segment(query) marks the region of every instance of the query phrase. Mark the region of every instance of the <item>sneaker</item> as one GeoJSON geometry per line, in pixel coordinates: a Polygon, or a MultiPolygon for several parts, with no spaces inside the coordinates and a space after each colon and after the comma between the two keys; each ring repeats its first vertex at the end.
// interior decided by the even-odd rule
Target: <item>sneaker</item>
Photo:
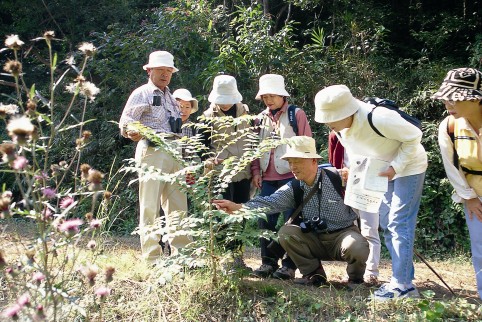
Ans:
{"type": "Polygon", "coordinates": [[[287,280],[294,279],[295,277],[295,269],[290,268],[283,266],[278,269],[272,274],[274,278],[282,279],[283,280],[287,280]]]}
{"type": "Polygon", "coordinates": [[[379,289],[375,291],[373,295],[373,299],[377,301],[386,301],[395,299],[412,298],[419,298],[420,296],[416,287],[412,286],[408,288],[403,290],[397,287],[394,288],[390,286],[390,283],[384,283],[379,289]]]}
{"type": "Polygon", "coordinates": [[[318,287],[327,284],[327,279],[326,274],[322,266],[321,265],[318,269],[311,273],[303,276],[302,278],[294,279],[294,283],[296,284],[308,286],[314,286],[318,287]]]}
{"type": "Polygon", "coordinates": [[[261,278],[267,278],[271,276],[276,271],[277,267],[267,264],[262,264],[259,268],[253,271],[253,275],[254,275],[261,278]]]}
{"type": "Polygon", "coordinates": [[[364,276],[364,280],[365,284],[370,285],[368,286],[378,285],[379,283],[378,277],[375,275],[366,275],[368,276],[364,276]]]}

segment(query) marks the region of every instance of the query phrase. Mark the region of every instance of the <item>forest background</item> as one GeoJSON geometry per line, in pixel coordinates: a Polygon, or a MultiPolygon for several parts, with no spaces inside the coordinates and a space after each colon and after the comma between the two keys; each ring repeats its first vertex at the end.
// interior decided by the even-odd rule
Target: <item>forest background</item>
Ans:
{"type": "MultiPolygon", "coordinates": [[[[477,0],[406,0],[402,1],[362,0],[224,1],[160,1],[108,0],[58,1],[36,0],[23,7],[13,0],[3,0],[0,4],[0,33],[4,35],[18,34],[21,40],[33,39],[52,29],[59,40],[53,43],[54,50],[62,57],[74,52],[81,42],[91,42],[97,47],[97,51],[85,74],[102,90],[86,112],[85,119],[96,119],[84,126],[97,136],[83,151],[82,162],[93,164],[104,173],[114,172],[125,164],[124,160],[133,157],[135,144],[119,135],[117,123],[130,92],[148,80],[143,67],[151,51],[164,50],[171,52],[180,71],[173,76],[170,89],[188,88],[200,102],[200,110],[194,118],[208,106],[207,98],[214,78],[220,72],[236,77],[240,91],[253,114],[263,110],[263,104],[255,100],[259,77],[267,72],[284,75],[291,102],[305,109],[321,154],[326,157],[328,129],[313,121],[314,110],[313,98],[321,88],[334,84],[346,84],[356,97],[377,96],[395,100],[407,111],[423,121],[423,144],[429,155],[429,163],[418,221],[416,248],[436,257],[452,252],[468,252],[470,247],[463,214],[459,205],[453,204],[450,198],[453,189],[445,178],[436,139],[438,125],[445,115],[442,103],[431,101],[430,96],[438,87],[449,69],[460,67],[482,68],[482,2],[477,0]]],[[[111,184],[117,186],[116,202],[107,226],[116,233],[131,233],[137,225],[137,186],[129,185],[129,176],[111,184]]],[[[20,60],[39,92],[48,91],[44,69],[38,67],[49,63],[42,60],[42,47],[26,45],[22,48],[20,60]]],[[[59,135],[50,154],[54,161],[69,160],[74,152],[76,137],[66,132],[59,135]]],[[[1,74],[0,79],[0,93],[4,104],[15,101],[15,88],[8,74],[1,74]]],[[[0,187],[11,187],[15,178],[6,171],[0,174],[0,187]]],[[[81,103],[74,106],[67,121],[75,124],[82,109],[81,103]]],[[[2,67],[11,58],[8,50],[0,55],[2,67]]],[[[0,139],[7,139],[5,123],[0,125],[0,139]]]]}

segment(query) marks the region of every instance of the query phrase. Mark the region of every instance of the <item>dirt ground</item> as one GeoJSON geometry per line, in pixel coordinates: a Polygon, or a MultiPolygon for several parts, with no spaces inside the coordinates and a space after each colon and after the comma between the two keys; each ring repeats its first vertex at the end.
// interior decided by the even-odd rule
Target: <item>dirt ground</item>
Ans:
{"type": "MultiPolygon", "coordinates": [[[[453,290],[457,297],[465,298],[471,302],[480,304],[477,293],[474,273],[471,261],[466,258],[447,258],[447,260],[439,261],[429,260],[428,262],[453,290]]],[[[21,219],[11,219],[7,220],[0,220],[0,247],[5,253],[7,260],[17,258],[18,254],[23,252],[29,241],[33,239],[34,223],[21,219]]],[[[414,284],[418,287],[420,292],[427,290],[435,291],[435,298],[448,300],[454,297],[441,281],[424,263],[415,257],[415,277],[414,284]]],[[[105,245],[108,252],[121,254],[127,251],[134,252],[137,259],[141,260],[139,239],[137,235],[131,236],[109,236],[105,238],[105,245]]],[[[324,267],[330,281],[336,282],[342,280],[345,276],[346,264],[341,262],[324,262],[324,267]]],[[[248,266],[255,269],[261,264],[258,248],[247,248],[245,255],[245,260],[248,266]]],[[[391,267],[389,259],[383,259],[380,266],[380,282],[385,282],[389,280],[391,273],[391,267]]],[[[0,308],[5,304],[0,293],[0,308]]],[[[298,270],[296,276],[301,277],[298,270]]]]}

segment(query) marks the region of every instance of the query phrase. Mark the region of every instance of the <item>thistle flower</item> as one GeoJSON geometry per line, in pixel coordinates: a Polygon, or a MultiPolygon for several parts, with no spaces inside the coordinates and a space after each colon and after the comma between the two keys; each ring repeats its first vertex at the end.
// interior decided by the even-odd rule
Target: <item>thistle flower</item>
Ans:
{"type": "Polygon", "coordinates": [[[54,39],[55,35],[55,32],[53,31],[47,31],[45,32],[44,32],[43,36],[46,40],[50,41],[54,39]]]}
{"type": "Polygon", "coordinates": [[[20,49],[21,46],[24,45],[24,42],[19,39],[18,35],[12,35],[14,34],[10,35],[6,38],[5,43],[6,47],[16,50],[20,49]]]}
{"type": "Polygon", "coordinates": [[[25,292],[22,296],[21,295],[17,301],[17,302],[20,306],[21,307],[27,306],[28,308],[30,305],[30,298],[28,294],[26,293],[25,292]]]}
{"type": "Polygon", "coordinates": [[[95,294],[103,300],[104,300],[106,296],[110,295],[111,291],[112,290],[104,286],[102,286],[95,290],[95,294]]]}
{"type": "Polygon", "coordinates": [[[110,200],[112,196],[112,192],[105,190],[107,191],[104,191],[103,197],[106,202],[109,201],[110,201],[110,200]]]}
{"type": "Polygon", "coordinates": [[[32,281],[36,283],[38,285],[45,279],[45,275],[40,272],[35,272],[32,277],[32,281]]]}
{"type": "Polygon", "coordinates": [[[87,98],[92,102],[95,100],[95,96],[100,92],[100,89],[95,86],[96,85],[88,81],[85,81],[83,77],[80,79],[79,77],[76,81],[76,83],[70,83],[70,84],[66,86],[66,90],[71,93],[75,94],[79,93],[83,96],[87,98]]]}
{"type": "Polygon", "coordinates": [[[101,183],[104,176],[100,171],[91,169],[89,172],[87,179],[90,183],[89,188],[90,191],[97,191],[102,189],[101,183]]]}
{"type": "Polygon", "coordinates": [[[40,181],[40,182],[48,179],[48,175],[44,172],[43,171],[38,174],[36,174],[35,173],[34,178],[36,181],[40,181]]]}
{"type": "Polygon", "coordinates": [[[11,164],[16,157],[16,148],[15,144],[9,143],[2,143],[4,144],[0,144],[0,151],[3,155],[2,158],[3,162],[10,164],[11,164]]]}
{"type": "Polygon", "coordinates": [[[62,223],[58,226],[59,231],[63,232],[68,236],[70,237],[76,234],[80,231],[78,227],[84,223],[81,219],[70,219],[72,220],[67,220],[62,223]]]}
{"type": "Polygon", "coordinates": [[[39,304],[36,309],[36,312],[34,316],[35,317],[35,321],[40,321],[45,320],[46,317],[45,314],[43,306],[40,304],[39,304]]]}
{"type": "Polygon", "coordinates": [[[41,219],[44,221],[46,221],[52,218],[52,211],[47,207],[46,207],[42,210],[42,214],[41,219]]]}
{"type": "Polygon", "coordinates": [[[96,48],[93,44],[85,42],[79,46],[79,50],[85,54],[87,56],[93,56],[97,49],[96,48]]]}
{"type": "Polygon", "coordinates": [[[7,128],[9,135],[19,144],[24,144],[32,134],[35,128],[28,117],[24,116],[14,118],[9,121],[7,128]]]}
{"type": "Polygon", "coordinates": [[[74,199],[72,197],[68,196],[62,199],[60,203],[60,207],[61,209],[65,209],[67,208],[74,203],[74,199]]]}
{"type": "Polygon", "coordinates": [[[19,61],[15,60],[8,60],[5,64],[3,68],[4,71],[11,74],[15,77],[18,77],[22,72],[22,65],[19,61]]]}
{"type": "Polygon", "coordinates": [[[81,179],[86,181],[89,175],[89,171],[91,168],[92,167],[88,164],[83,164],[80,166],[81,174],[81,179]]]}
{"type": "Polygon", "coordinates": [[[109,265],[105,269],[105,279],[107,283],[111,282],[113,279],[113,274],[115,273],[115,269],[114,267],[109,265]]]}
{"type": "Polygon", "coordinates": [[[13,104],[9,104],[5,105],[1,103],[0,104],[0,119],[4,119],[7,115],[13,115],[17,113],[18,113],[19,109],[17,105],[13,104]]]}
{"type": "Polygon", "coordinates": [[[97,245],[95,241],[96,240],[90,240],[87,244],[87,248],[91,250],[94,250],[95,249],[97,245]]]}
{"type": "Polygon", "coordinates": [[[16,304],[13,305],[7,308],[2,312],[2,316],[6,318],[9,318],[13,320],[18,320],[18,314],[21,310],[22,308],[20,305],[16,304]]]}
{"type": "Polygon", "coordinates": [[[95,279],[98,273],[99,269],[96,265],[90,265],[86,267],[85,266],[80,269],[80,271],[86,278],[90,286],[93,286],[95,283],[95,279]]]}
{"type": "Polygon", "coordinates": [[[15,170],[19,171],[23,170],[27,167],[28,163],[28,161],[25,157],[21,156],[19,156],[13,161],[12,168],[15,170]]]}
{"type": "Polygon", "coordinates": [[[52,199],[56,197],[56,193],[55,189],[48,187],[46,187],[42,189],[42,193],[45,198],[48,199],[52,199]]]}
{"type": "Polygon", "coordinates": [[[93,219],[90,223],[90,228],[96,230],[94,229],[98,229],[101,225],[101,220],[97,219],[93,219]]]}
{"type": "Polygon", "coordinates": [[[92,135],[91,131],[85,130],[87,131],[83,131],[82,134],[82,138],[86,140],[89,140],[92,135]]]}
{"type": "Polygon", "coordinates": [[[93,218],[93,214],[90,212],[89,212],[84,215],[84,216],[86,220],[90,222],[93,218]]]}

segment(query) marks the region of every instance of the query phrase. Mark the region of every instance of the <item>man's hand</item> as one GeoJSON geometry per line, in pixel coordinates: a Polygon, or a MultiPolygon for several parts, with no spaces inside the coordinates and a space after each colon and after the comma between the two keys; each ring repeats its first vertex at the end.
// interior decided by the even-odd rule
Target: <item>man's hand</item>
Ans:
{"type": "Polygon", "coordinates": [[[242,208],[242,204],[238,204],[231,201],[222,199],[223,200],[213,200],[213,202],[212,202],[216,207],[219,210],[225,211],[230,214],[237,210],[238,210],[242,208]]]}
{"type": "Polygon", "coordinates": [[[142,136],[139,132],[130,130],[131,131],[127,131],[127,135],[132,141],[137,142],[141,140],[142,138],[142,136]]]}
{"type": "Polygon", "coordinates": [[[478,220],[482,222],[482,202],[478,199],[480,198],[474,198],[466,200],[466,204],[469,217],[470,220],[473,220],[474,214],[478,220]]]}
{"type": "Polygon", "coordinates": [[[391,165],[387,170],[383,171],[378,174],[380,176],[388,177],[389,182],[390,181],[392,180],[396,173],[393,167],[391,165]]]}
{"type": "Polygon", "coordinates": [[[255,175],[254,175],[252,179],[252,183],[256,188],[261,189],[262,183],[262,179],[261,175],[257,174],[255,175]]]}

